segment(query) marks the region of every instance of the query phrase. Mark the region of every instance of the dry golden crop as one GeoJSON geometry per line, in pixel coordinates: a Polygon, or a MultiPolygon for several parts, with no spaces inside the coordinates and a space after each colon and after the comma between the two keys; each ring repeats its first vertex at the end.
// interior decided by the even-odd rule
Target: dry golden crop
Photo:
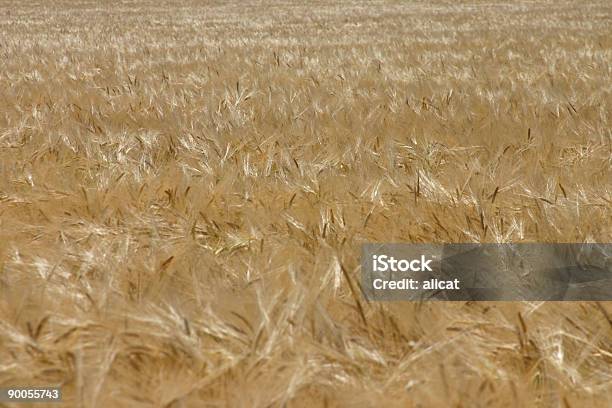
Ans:
{"type": "Polygon", "coordinates": [[[103,407],[298,406],[556,406],[609,407],[612,390],[612,303],[367,303],[359,291],[359,245],[369,242],[607,242],[612,236],[612,4],[608,1],[457,2],[453,1],[302,2],[110,1],[0,1],[0,386],[61,384],[65,406],[103,407]]]}

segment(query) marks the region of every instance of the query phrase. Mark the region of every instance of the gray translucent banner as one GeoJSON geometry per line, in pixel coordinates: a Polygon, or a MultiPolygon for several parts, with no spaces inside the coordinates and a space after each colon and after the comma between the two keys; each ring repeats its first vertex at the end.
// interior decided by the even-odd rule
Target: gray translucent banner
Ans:
{"type": "Polygon", "coordinates": [[[504,244],[393,244],[366,244],[362,246],[361,268],[363,293],[369,300],[450,301],[561,301],[612,301],[612,244],[556,244],[534,243],[504,244]]]}

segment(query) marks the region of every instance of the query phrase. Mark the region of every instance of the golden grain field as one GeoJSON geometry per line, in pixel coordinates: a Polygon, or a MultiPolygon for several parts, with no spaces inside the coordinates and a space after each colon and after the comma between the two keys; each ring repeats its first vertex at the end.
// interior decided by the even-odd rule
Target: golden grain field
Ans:
{"type": "Polygon", "coordinates": [[[366,302],[359,289],[359,247],[365,242],[611,242],[612,229],[612,4],[608,1],[358,1],[326,2],[92,1],[0,1],[0,386],[61,385],[66,407],[545,407],[608,407],[612,396],[612,302],[428,303],[366,302]]]}

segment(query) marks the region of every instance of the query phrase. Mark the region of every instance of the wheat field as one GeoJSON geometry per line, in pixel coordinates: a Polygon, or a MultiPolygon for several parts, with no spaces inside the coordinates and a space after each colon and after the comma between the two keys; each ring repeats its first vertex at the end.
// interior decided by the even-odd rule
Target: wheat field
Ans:
{"type": "Polygon", "coordinates": [[[366,242],[610,242],[612,235],[612,6],[609,1],[470,1],[280,2],[120,1],[0,1],[0,386],[61,385],[64,406],[77,407],[347,407],[608,407],[612,396],[612,302],[447,303],[367,302],[359,289],[359,247],[366,242]]]}

